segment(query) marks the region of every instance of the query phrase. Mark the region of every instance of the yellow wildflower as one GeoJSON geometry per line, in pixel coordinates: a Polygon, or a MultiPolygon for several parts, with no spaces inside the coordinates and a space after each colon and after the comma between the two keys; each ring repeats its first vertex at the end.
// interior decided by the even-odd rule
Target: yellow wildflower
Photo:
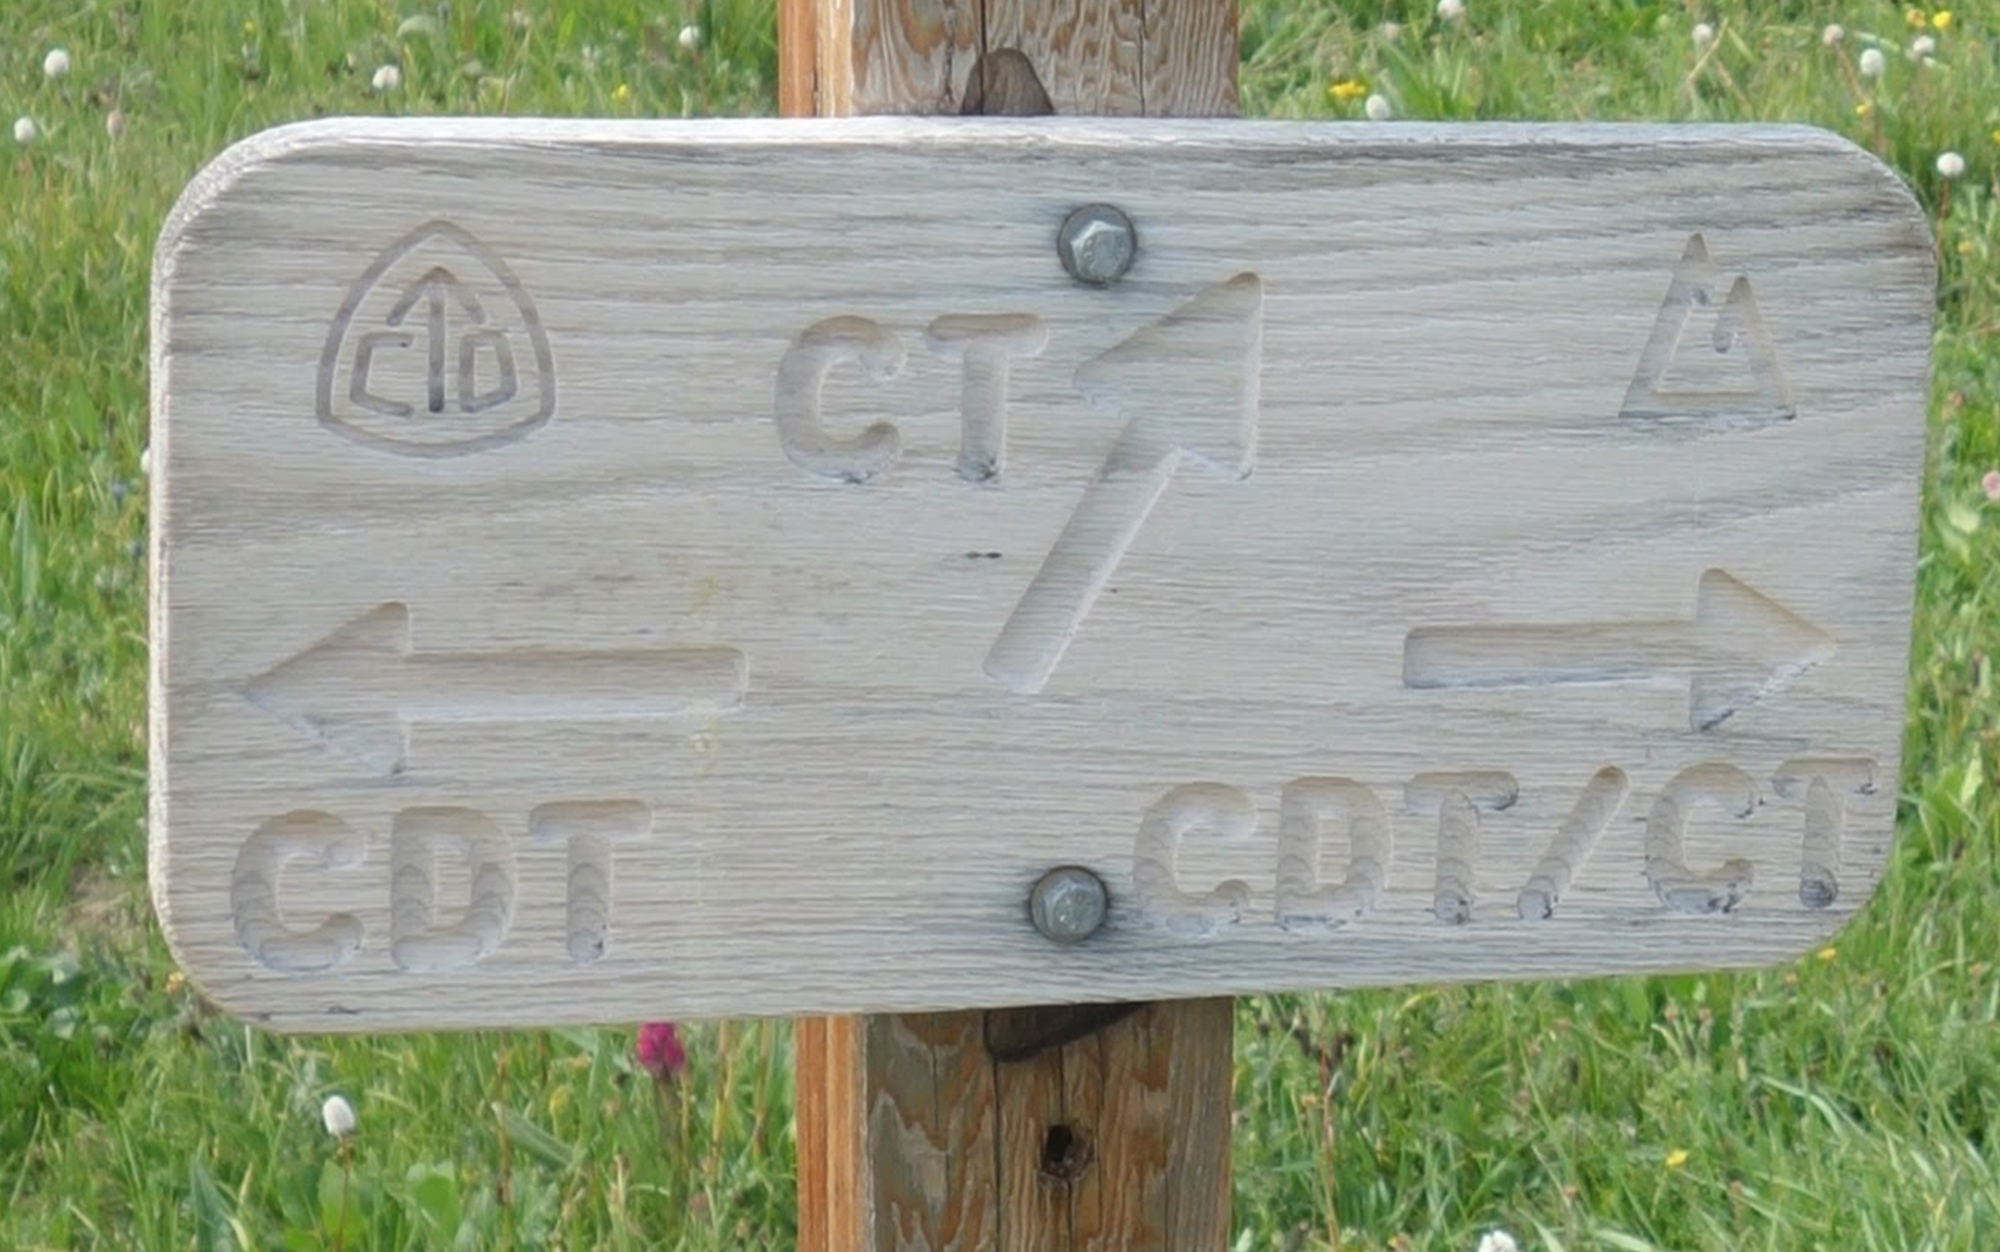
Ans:
{"type": "Polygon", "coordinates": [[[1832,962],[1837,956],[1837,949],[1831,946],[1821,948],[1816,954],[1817,959],[1823,962],[1832,962]]]}
{"type": "Polygon", "coordinates": [[[178,994],[184,987],[186,982],[184,973],[177,969],[169,972],[165,981],[165,991],[170,995],[178,994]]]}
{"type": "Polygon", "coordinates": [[[1864,118],[1870,116],[1873,112],[1873,106],[1872,102],[1864,100],[1856,104],[1854,112],[1856,116],[1864,118]]]}
{"type": "Polygon", "coordinates": [[[1368,94],[1369,88],[1365,81],[1348,79],[1334,83],[1329,89],[1328,93],[1334,100],[1344,103],[1360,98],[1368,94]]]}
{"type": "Polygon", "coordinates": [[[1991,138],[1996,144],[2000,144],[2000,129],[1995,129],[1991,134],[1991,138]]]}
{"type": "Polygon", "coordinates": [[[1960,240],[1956,246],[1958,254],[1962,256],[1970,256],[1974,250],[1971,240],[1960,240]]]}
{"type": "Polygon", "coordinates": [[[1667,1170],[1678,1170],[1684,1167],[1689,1159],[1689,1152],[1683,1149],[1675,1149],[1667,1154],[1664,1163],[1667,1170]]]}
{"type": "Polygon", "coordinates": [[[629,100],[632,94],[629,85],[621,82],[617,86],[612,94],[613,101],[617,103],[623,103],[629,100]]]}
{"type": "Polygon", "coordinates": [[[1951,10],[1940,10],[1933,14],[1930,20],[1933,28],[1939,31],[1947,30],[1951,25],[1953,16],[1951,10]]]}
{"type": "Polygon", "coordinates": [[[1924,11],[1920,8],[1911,7],[1906,9],[1905,14],[1906,24],[1912,29],[1922,29],[1927,23],[1927,17],[1924,11]]]}

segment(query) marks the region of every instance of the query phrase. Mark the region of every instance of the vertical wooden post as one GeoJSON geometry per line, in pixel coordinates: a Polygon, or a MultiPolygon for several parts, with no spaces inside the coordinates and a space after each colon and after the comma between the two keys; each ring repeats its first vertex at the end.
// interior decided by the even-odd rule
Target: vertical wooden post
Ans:
{"type": "MultiPolygon", "coordinates": [[[[813,1252],[1216,1252],[1229,1237],[1232,1002],[1214,999],[1144,1005],[1125,1013],[1060,1008],[802,1020],[798,1025],[799,1247],[813,1252]]],[[[1210,116],[1236,113],[1237,6],[1229,0],[780,0],[780,110],[788,116],[968,113],[1210,116]]]]}

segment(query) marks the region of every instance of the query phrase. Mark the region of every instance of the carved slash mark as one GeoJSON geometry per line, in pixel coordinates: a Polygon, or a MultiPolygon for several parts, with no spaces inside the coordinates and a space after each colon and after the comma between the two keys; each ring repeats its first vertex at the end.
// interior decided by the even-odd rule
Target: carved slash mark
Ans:
{"type": "Polygon", "coordinates": [[[1336,928],[1360,919],[1372,908],[1385,886],[1393,836],[1391,822],[1376,794],[1363,784],[1344,778],[1303,778],[1287,784],[1281,794],[1280,834],[1276,889],[1276,920],[1283,929],[1336,928]],[[1346,873],[1340,880],[1323,886],[1324,841],[1329,823],[1344,831],[1348,848],[1346,873]]]}
{"type": "Polygon", "coordinates": [[[1471,920],[1476,897],[1476,879],[1480,810],[1499,811],[1509,808],[1518,800],[1519,786],[1513,775],[1498,771],[1424,774],[1412,779],[1405,787],[1405,807],[1415,812],[1438,812],[1438,840],[1433,893],[1433,913],[1440,922],[1458,926],[1471,920]]]}
{"type": "Polygon", "coordinates": [[[1629,793],[1629,783],[1623,771],[1608,766],[1592,777],[1569,815],[1563,821],[1517,897],[1517,916],[1524,921],[1549,920],[1577,872],[1582,868],[1629,793]]]}
{"type": "Polygon", "coordinates": [[[1661,902],[1674,911],[1693,914],[1730,913],[1744,900],[1755,876],[1751,861],[1731,858],[1714,871],[1698,874],[1686,865],[1684,841],[1689,812],[1697,803],[1710,802],[1739,820],[1752,816],[1760,801],[1757,786],[1742,770],[1728,764],[1712,763],[1688,767],[1669,781],[1655,802],[1647,819],[1644,849],[1646,876],[1661,902]]]}
{"type": "Polygon", "coordinates": [[[1210,891],[1192,893],[1182,890],[1178,881],[1178,851],[1185,836],[1201,831],[1216,839],[1237,840],[1254,834],[1258,814],[1247,794],[1223,784],[1191,784],[1169,790],[1145,815],[1135,848],[1133,875],[1140,913],[1189,939],[1203,937],[1240,920],[1250,900],[1249,885],[1239,880],[1227,880],[1210,891]]]}
{"type": "Polygon", "coordinates": [[[1792,389],[1778,361],[1772,337],[1747,276],[1737,276],[1724,297],[1721,274],[1711,260],[1701,234],[1689,238],[1621,407],[1620,418],[1657,421],[1710,420],[1733,426],[1752,426],[1793,419],[1797,415],[1792,389]],[[1711,330],[1705,341],[1687,341],[1688,328],[1706,322],[1711,330]],[[1732,372],[1739,381],[1717,368],[1723,357],[1742,364],[1732,372]],[[1702,315],[1713,309],[1712,323],[1702,315]],[[1689,381],[1676,381],[1684,371],[1689,381]]]}
{"type": "Polygon", "coordinates": [[[297,811],[265,821],[241,846],[233,868],[230,899],[236,937],[247,953],[267,969],[290,975],[325,973],[353,958],[363,940],[363,925],[353,914],[333,914],[309,930],[295,930],[285,925],[280,914],[277,883],[281,872],[293,860],[313,860],[329,870],[351,870],[361,866],[366,848],[362,836],[338,818],[323,812],[297,811]]]}
{"type": "Polygon", "coordinates": [[[989,676],[1020,695],[1040,692],[1185,456],[1237,480],[1249,476],[1254,466],[1261,359],[1263,291],[1258,275],[1246,273],[1208,288],[1180,308],[1079,367],[1074,379],[1077,389],[1094,404],[1128,417],[1128,422],[990,650],[983,667],[989,676]]]}
{"type": "Polygon", "coordinates": [[[1838,899],[1846,814],[1845,796],[1873,794],[1876,786],[1874,761],[1865,759],[1801,759],[1782,764],[1773,777],[1774,788],[1781,797],[1804,801],[1799,898],[1804,907],[1815,910],[1829,908],[1838,899]]]}

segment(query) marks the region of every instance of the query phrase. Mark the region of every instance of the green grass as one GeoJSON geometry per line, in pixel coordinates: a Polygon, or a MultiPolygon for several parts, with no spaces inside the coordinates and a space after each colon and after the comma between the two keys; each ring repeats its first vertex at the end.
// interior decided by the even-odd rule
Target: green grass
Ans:
{"type": "MultiPolygon", "coordinates": [[[[445,13],[409,0],[5,0],[0,38],[0,1247],[657,1247],[742,1250],[791,1245],[794,1223],[789,1031],[782,1025],[704,1024],[690,1030],[691,1069],[660,1088],[636,1069],[630,1030],[282,1040],[215,1016],[178,980],[150,920],[143,884],[145,306],[151,241],[182,183],[234,138],[308,115],[381,111],[656,116],[771,112],[775,53],[770,6],[750,0],[582,0],[560,5],[456,0],[445,13]],[[320,1101],[335,1090],[353,1099],[361,1124],[345,1156],[319,1125],[320,1101]],[[74,73],[47,81],[40,61],[54,45],[70,51],[74,73]],[[17,114],[35,118],[39,141],[15,146],[4,132],[17,114]],[[377,66],[401,65],[399,91],[370,91],[377,66]],[[698,56],[676,40],[690,21],[706,34],[698,56]]],[[[1470,1248],[1494,1225],[1547,1249],[1993,1249],[2000,1241],[2000,901],[2000,716],[1991,661],[2000,639],[2000,514],[1979,483],[2000,461],[1999,7],[1963,4],[1936,37],[1935,65],[1912,63],[1906,11],[1881,4],[1470,1],[1465,23],[1439,23],[1427,4],[1250,1],[1244,19],[1245,111],[1283,117],[1361,116],[1357,83],[1386,96],[1402,118],[1801,119],[1844,132],[1901,170],[1937,222],[1943,270],[1900,836],[1891,874],[1859,921],[1816,958],[1760,973],[1244,1000],[1237,1045],[1239,1249],[1470,1248]],[[1855,62],[1872,38],[1886,50],[1887,77],[1864,83],[1855,62]],[[1947,189],[1934,162],[1950,148],[1969,169],[1947,189]],[[1706,53],[1690,37],[1697,19],[1719,32],[1706,53]]]]}

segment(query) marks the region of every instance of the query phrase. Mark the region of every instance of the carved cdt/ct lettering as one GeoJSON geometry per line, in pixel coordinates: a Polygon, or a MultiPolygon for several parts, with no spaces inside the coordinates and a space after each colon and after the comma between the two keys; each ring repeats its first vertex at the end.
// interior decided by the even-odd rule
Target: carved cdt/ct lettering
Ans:
{"type": "Polygon", "coordinates": [[[1476,894],[1476,872],[1481,809],[1496,811],[1511,807],[1518,800],[1519,786],[1513,775],[1499,771],[1420,774],[1405,786],[1406,807],[1417,812],[1435,811],[1438,816],[1438,836],[1432,912],[1439,921],[1456,925],[1471,920],[1476,894]]]}
{"type": "Polygon", "coordinates": [[[1135,850],[1133,875],[1142,913],[1159,920],[1171,931],[1189,937],[1201,937],[1240,920],[1250,900],[1250,887],[1240,880],[1228,880],[1205,892],[1185,892],[1178,882],[1178,855],[1183,839],[1196,834],[1223,840],[1239,839],[1253,833],[1258,822],[1255,806],[1243,791],[1220,784],[1194,784],[1175,788],[1164,795],[1144,816],[1135,850]]]}
{"type": "Polygon", "coordinates": [[[1809,909],[1829,908],[1839,897],[1847,795],[1872,795],[1876,789],[1875,766],[1871,760],[1853,758],[1798,759],[1781,765],[1772,779],[1779,796],[1802,801],[1804,820],[1801,845],[1800,902],[1809,909]]]}
{"type": "Polygon", "coordinates": [[[1284,929],[1336,928],[1361,918],[1370,910],[1385,886],[1393,836],[1390,818],[1372,789],[1346,778],[1303,778],[1286,785],[1280,799],[1280,830],[1276,885],[1276,921],[1284,929]],[[1338,880],[1325,885],[1325,838],[1329,824],[1345,833],[1348,851],[1346,873],[1338,880]]]}
{"type": "MultiPolygon", "coordinates": [[[[1286,784],[1280,796],[1273,921],[1288,932],[1339,929],[1365,918],[1386,892],[1395,825],[1373,788],[1351,779],[1307,777],[1286,784]],[[1330,843],[1345,844],[1345,869],[1339,878],[1327,863],[1330,843]]],[[[1133,872],[1140,921],[1189,938],[1207,938],[1246,919],[1253,891],[1244,880],[1232,878],[1207,891],[1185,891],[1179,880],[1180,852],[1189,836],[1241,841],[1256,832],[1259,814],[1249,795],[1231,786],[1205,783],[1173,788],[1145,812],[1134,847],[1133,872]]],[[[1753,817],[1762,802],[1757,784],[1741,769],[1725,763],[1701,763],[1682,770],[1663,786],[1644,821],[1643,874],[1662,907],[1675,913],[1723,915],[1739,908],[1754,882],[1754,865],[1747,858],[1731,858],[1707,872],[1688,866],[1685,831],[1695,810],[1709,806],[1738,821],[1753,817]]],[[[1506,811],[1520,798],[1519,782],[1503,770],[1422,773],[1405,784],[1405,809],[1437,820],[1430,913],[1441,923],[1462,926],[1481,914],[1477,885],[1482,814],[1506,811]]],[[[1825,909],[1838,899],[1847,796],[1873,794],[1874,762],[1860,758],[1802,758],[1781,764],[1772,777],[1774,793],[1802,808],[1798,900],[1807,909],[1825,909]]],[[[1512,921],[1547,922],[1625,804],[1632,787],[1624,771],[1607,765],[1589,779],[1513,899],[1512,921]]]]}
{"type": "Polygon", "coordinates": [[[1629,794],[1629,783],[1623,771],[1607,766],[1592,777],[1568,816],[1561,823],[1516,900],[1517,915],[1523,921],[1541,921],[1553,917],[1557,903],[1567,891],[1576,872],[1583,866],[1629,794]]]}

